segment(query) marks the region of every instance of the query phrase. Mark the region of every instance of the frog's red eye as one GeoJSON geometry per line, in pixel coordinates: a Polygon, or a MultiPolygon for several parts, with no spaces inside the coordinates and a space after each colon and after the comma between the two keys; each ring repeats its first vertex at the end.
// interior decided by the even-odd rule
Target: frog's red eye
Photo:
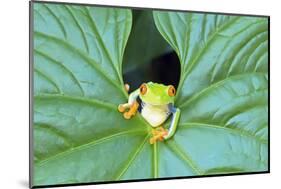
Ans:
{"type": "Polygon", "coordinates": [[[147,91],[147,87],[145,83],[143,83],[140,87],[140,93],[143,95],[145,95],[147,91]]]}
{"type": "Polygon", "coordinates": [[[172,97],[175,96],[176,92],[176,88],[175,90],[174,86],[170,85],[168,91],[168,95],[172,97]]]}

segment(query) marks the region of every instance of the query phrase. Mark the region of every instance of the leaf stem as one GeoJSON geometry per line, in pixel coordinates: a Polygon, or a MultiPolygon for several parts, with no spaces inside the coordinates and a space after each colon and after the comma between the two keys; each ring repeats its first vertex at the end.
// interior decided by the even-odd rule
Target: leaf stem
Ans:
{"type": "Polygon", "coordinates": [[[158,178],[159,174],[158,161],[158,153],[159,151],[158,146],[158,142],[156,142],[155,144],[154,142],[153,149],[153,176],[154,178],[158,178]]]}

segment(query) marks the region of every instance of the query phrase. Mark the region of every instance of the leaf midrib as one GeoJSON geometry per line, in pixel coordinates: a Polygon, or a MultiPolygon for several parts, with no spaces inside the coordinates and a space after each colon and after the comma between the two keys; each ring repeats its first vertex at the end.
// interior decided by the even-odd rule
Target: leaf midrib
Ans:
{"type": "Polygon", "coordinates": [[[153,150],[152,154],[153,158],[152,168],[153,172],[153,176],[154,178],[158,178],[159,174],[159,158],[158,160],[159,156],[158,157],[159,150],[158,145],[159,145],[157,141],[153,144],[153,150]]]}

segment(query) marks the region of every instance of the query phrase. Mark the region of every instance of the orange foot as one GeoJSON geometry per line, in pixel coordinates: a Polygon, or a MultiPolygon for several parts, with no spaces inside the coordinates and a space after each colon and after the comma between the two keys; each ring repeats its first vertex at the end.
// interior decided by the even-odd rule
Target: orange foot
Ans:
{"type": "Polygon", "coordinates": [[[150,139],[150,144],[153,144],[157,142],[158,141],[162,141],[164,140],[164,136],[168,135],[168,130],[167,130],[162,127],[158,127],[160,128],[153,129],[152,132],[152,137],[150,139]]]}
{"type": "Polygon", "coordinates": [[[133,116],[135,115],[138,110],[139,104],[137,101],[133,101],[135,102],[130,106],[127,104],[120,104],[118,107],[118,111],[122,113],[123,113],[123,115],[125,119],[129,119],[133,116]],[[125,112],[128,107],[130,109],[126,112],[125,112]]]}

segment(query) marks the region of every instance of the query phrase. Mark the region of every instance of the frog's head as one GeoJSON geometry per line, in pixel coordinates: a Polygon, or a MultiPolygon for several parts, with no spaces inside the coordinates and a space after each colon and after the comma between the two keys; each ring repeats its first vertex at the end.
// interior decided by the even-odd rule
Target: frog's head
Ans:
{"type": "Polygon", "coordinates": [[[139,95],[141,100],[146,103],[153,105],[166,105],[172,103],[174,103],[174,100],[176,92],[175,88],[171,85],[166,86],[166,85],[150,82],[146,83],[144,83],[140,86],[139,91],[140,89],[139,95]]]}

